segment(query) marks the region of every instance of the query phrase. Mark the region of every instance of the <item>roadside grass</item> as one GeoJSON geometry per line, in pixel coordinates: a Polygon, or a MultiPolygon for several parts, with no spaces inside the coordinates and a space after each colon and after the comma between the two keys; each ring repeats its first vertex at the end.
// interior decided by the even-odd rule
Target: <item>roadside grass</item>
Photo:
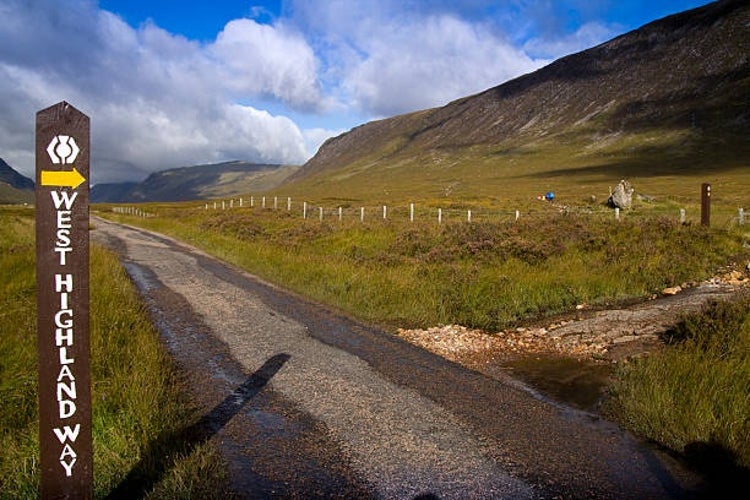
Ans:
{"type": "Polygon", "coordinates": [[[677,218],[650,214],[639,216],[631,214],[617,222],[598,214],[546,212],[534,217],[487,219],[468,223],[455,217],[442,224],[424,218],[411,222],[405,217],[384,220],[373,217],[362,222],[352,217],[341,221],[334,218],[303,220],[297,213],[267,209],[208,210],[194,206],[153,208],[160,216],[142,219],[110,213],[106,217],[135,223],[177,237],[259,276],[307,296],[336,307],[364,321],[391,327],[426,327],[453,322],[494,332],[527,320],[569,311],[579,304],[602,305],[648,297],[668,286],[703,279],[744,249],[735,231],[712,230],[696,224],[680,224],[677,218]]]}
{"type": "MultiPolygon", "coordinates": [[[[210,496],[219,491],[224,475],[215,451],[209,446],[198,447],[187,454],[178,448],[180,443],[165,444],[162,436],[175,434],[190,425],[195,416],[183,395],[177,375],[134,288],[113,254],[97,246],[91,246],[91,285],[90,342],[92,365],[92,417],[94,448],[94,497],[104,499],[137,465],[141,484],[155,484],[151,498],[196,498],[210,496]]],[[[0,329],[3,333],[0,350],[0,498],[38,498],[39,466],[36,339],[35,260],[33,210],[1,207],[0,215],[0,329]]]]}
{"type": "MultiPolygon", "coordinates": [[[[595,308],[647,298],[668,286],[698,281],[709,277],[733,261],[747,262],[750,254],[744,244],[750,235],[735,226],[710,229],[692,222],[680,225],[669,202],[640,207],[615,224],[607,212],[544,213],[514,221],[512,217],[468,223],[458,219],[440,224],[422,217],[410,223],[403,207],[399,218],[361,222],[353,217],[339,221],[333,218],[301,220],[300,214],[268,209],[206,210],[203,204],[179,204],[145,207],[160,216],[145,219],[108,213],[106,217],[160,231],[196,246],[269,281],[338,308],[360,319],[392,329],[399,327],[423,327],[454,323],[493,331],[573,309],[580,303],[595,308]]],[[[717,456],[715,450],[723,450],[724,465],[747,468],[750,403],[750,316],[747,298],[731,307],[683,321],[667,350],[627,366],[619,373],[607,411],[625,427],[695,461],[717,456]],[[703,331],[721,331],[714,338],[699,340],[703,331]]],[[[442,205],[458,211],[481,204],[442,205]]]]}
{"type": "Polygon", "coordinates": [[[36,370],[35,313],[35,286],[33,209],[4,209],[0,226],[0,333],[0,421],[0,498],[37,498],[38,466],[37,381],[36,370]]]}
{"type": "Polygon", "coordinates": [[[608,411],[635,433],[686,456],[696,467],[718,477],[730,477],[734,474],[744,473],[747,479],[750,469],[750,293],[744,293],[737,300],[707,304],[701,312],[685,316],[667,338],[669,349],[621,367],[616,381],[611,388],[612,396],[608,403],[608,411]]]}

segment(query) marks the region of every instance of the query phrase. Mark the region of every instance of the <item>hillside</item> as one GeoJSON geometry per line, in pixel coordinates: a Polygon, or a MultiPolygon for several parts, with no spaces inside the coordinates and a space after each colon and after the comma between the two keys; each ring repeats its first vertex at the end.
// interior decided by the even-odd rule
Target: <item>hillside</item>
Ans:
{"type": "Polygon", "coordinates": [[[412,196],[416,190],[427,196],[526,196],[555,186],[555,178],[576,179],[581,194],[600,191],[623,177],[638,179],[641,185],[660,185],[673,177],[690,178],[690,188],[674,184],[678,194],[693,187],[701,178],[711,182],[717,174],[735,176],[747,172],[750,160],[750,6],[746,1],[725,0],[659,20],[591,49],[558,60],[537,71],[481,93],[435,108],[368,123],[330,140],[289,181],[288,189],[323,195],[334,192],[353,198],[412,196]]]}
{"type": "Polygon", "coordinates": [[[31,203],[34,201],[34,182],[16,171],[0,157],[0,204],[31,203]]]}
{"type": "Polygon", "coordinates": [[[203,165],[176,168],[154,173],[139,183],[102,184],[94,186],[91,193],[91,201],[97,203],[114,203],[156,201],[165,202],[194,200],[227,197],[255,191],[264,191],[274,188],[300,167],[269,164],[257,164],[246,162],[237,161],[217,164],[203,165]]]}

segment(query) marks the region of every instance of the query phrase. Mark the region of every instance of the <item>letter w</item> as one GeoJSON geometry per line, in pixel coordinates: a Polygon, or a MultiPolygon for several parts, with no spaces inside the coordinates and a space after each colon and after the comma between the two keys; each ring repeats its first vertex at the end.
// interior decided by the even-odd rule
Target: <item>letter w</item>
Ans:
{"type": "Polygon", "coordinates": [[[51,191],[51,194],[55,208],[59,210],[64,202],[65,206],[65,210],[70,210],[74,202],[78,195],[78,191],[71,194],[67,192],[51,191]]]}
{"type": "Polygon", "coordinates": [[[80,430],[80,424],[76,424],[73,430],[71,430],[70,426],[65,426],[63,431],[60,430],[60,428],[54,428],[53,430],[62,445],[67,439],[74,443],[76,439],[80,430]]]}

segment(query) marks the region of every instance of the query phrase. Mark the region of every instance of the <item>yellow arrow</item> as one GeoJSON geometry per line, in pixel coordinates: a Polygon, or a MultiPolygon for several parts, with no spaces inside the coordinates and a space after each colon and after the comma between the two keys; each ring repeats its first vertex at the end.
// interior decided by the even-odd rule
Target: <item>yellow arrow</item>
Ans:
{"type": "Polygon", "coordinates": [[[41,186],[53,186],[68,187],[75,189],[86,180],[75,167],[70,171],[49,171],[41,170],[41,186]]]}

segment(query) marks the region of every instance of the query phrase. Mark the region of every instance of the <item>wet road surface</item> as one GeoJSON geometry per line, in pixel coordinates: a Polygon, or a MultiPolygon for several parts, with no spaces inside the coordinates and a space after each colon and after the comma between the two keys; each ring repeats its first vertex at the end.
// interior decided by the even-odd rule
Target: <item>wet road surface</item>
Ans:
{"type": "Polygon", "coordinates": [[[93,238],[115,248],[146,301],[166,343],[191,385],[192,395],[205,413],[190,439],[216,441],[227,462],[233,490],[241,497],[343,498],[694,498],[699,480],[668,458],[594,415],[551,402],[514,379],[491,378],[459,366],[378,329],[357,323],[341,314],[280,289],[173,240],[138,229],[95,219],[93,238]]]}

